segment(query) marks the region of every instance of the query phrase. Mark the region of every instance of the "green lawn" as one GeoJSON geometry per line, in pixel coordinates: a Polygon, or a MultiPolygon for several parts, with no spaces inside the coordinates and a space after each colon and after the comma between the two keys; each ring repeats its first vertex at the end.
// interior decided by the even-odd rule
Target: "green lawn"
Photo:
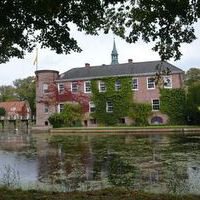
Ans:
{"type": "Polygon", "coordinates": [[[83,199],[90,200],[122,200],[199,200],[200,196],[190,195],[181,196],[173,195],[152,194],[140,192],[129,191],[121,189],[107,189],[98,191],[86,192],[78,192],[64,193],[48,192],[44,192],[32,190],[28,191],[16,190],[11,190],[3,188],[1,188],[0,191],[0,200],[85,200],[83,199]]]}

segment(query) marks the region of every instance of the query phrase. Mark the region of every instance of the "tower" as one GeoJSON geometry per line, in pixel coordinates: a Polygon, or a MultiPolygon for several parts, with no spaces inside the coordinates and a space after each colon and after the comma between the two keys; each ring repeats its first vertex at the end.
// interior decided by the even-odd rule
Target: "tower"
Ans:
{"type": "Polygon", "coordinates": [[[34,73],[36,74],[36,126],[48,126],[49,124],[48,119],[50,115],[56,112],[56,105],[54,101],[51,99],[54,99],[55,87],[55,81],[58,77],[59,76],[59,72],[54,70],[38,70],[34,73]]]}
{"type": "Polygon", "coordinates": [[[111,65],[119,64],[118,61],[118,55],[115,42],[115,38],[113,44],[113,49],[111,55],[111,65]]]}

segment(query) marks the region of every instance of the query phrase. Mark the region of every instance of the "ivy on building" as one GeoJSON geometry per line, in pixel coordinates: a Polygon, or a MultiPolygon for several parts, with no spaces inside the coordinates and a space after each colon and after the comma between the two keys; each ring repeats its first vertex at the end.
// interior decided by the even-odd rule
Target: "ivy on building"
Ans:
{"type": "Polygon", "coordinates": [[[176,89],[160,89],[160,111],[165,114],[167,114],[169,118],[168,123],[173,125],[184,124],[186,123],[186,97],[185,90],[180,88],[176,89]]]}
{"type": "Polygon", "coordinates": [[[148,117],[150,116],[152,112],[152,108],[150,104],[140,103],[133,103],[130,108],[129,113],[129,117],[133,119],[134,119],[136,127],[137,126],[145,126],[149,125],[148,121],[148,117]]]}
{"type": "Polygon", "coordinates": [[[100,80],[92,80],[91,84],[92,90],[92,99],[91,99],[95,105],[95,112],[91,114],[98,122],[99,124],[104,125],[114,125],[119,123],[119,119],[128,116],[129,108],[133,101],[132,81],[132,77],[109,77],[107,78],[103,78],[100,80]],[[99,92],[98,83],[98,81],[102,81],[104,82],[106,87],[106,91],[104,92],[99,92]],[[106,103],[108,102],[112,102],[113,107],[113,111],[111,112],[106,112],[106,103]],[[120,89],[116,91],[115,85],[116,81],[120,81],[121,87],[120,89]]]}

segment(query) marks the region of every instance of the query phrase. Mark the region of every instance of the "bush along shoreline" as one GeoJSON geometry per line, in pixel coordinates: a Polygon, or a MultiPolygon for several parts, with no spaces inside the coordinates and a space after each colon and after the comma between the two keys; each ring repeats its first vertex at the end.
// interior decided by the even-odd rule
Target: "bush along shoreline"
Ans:
{"type": "Polygon", "coordinates": [[[120,188],[113,188],[94,191],[84,192],[77,191],[73,192],[67,192],[63,193],[57,192],[49,192],[34,190],[30,190],[24,191],[20,189],[9,189],[5,187],[1,187],[3,188],[0,188],[0,200],[28,200],[26,199],[33,200],[66,200],[81,200],[85,199],[90,200],[108,200],[106,199],[113,200],[199,200],[200,196],[196,195],[183,195],[161,194],[157,194],[147,193],[140,191],[136,191],[128,190],[120,188]]]}

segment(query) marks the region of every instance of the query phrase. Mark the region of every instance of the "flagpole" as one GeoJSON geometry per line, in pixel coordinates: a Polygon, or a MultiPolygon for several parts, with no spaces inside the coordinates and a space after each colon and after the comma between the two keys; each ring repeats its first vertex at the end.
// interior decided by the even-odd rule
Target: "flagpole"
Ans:
{"type": "Polygon", "coordinates": [[[36,72],[38,69],[38,46],[36,49],[36,59],[37,57],[36,64],[36,72]]]}
{"type": "Polygon", "coordinates": [[[38,69],[38,47],[36,47],[36,53],[35,58],[33,64],[34,65],[36,66],[36,72],[38,69]]]}

